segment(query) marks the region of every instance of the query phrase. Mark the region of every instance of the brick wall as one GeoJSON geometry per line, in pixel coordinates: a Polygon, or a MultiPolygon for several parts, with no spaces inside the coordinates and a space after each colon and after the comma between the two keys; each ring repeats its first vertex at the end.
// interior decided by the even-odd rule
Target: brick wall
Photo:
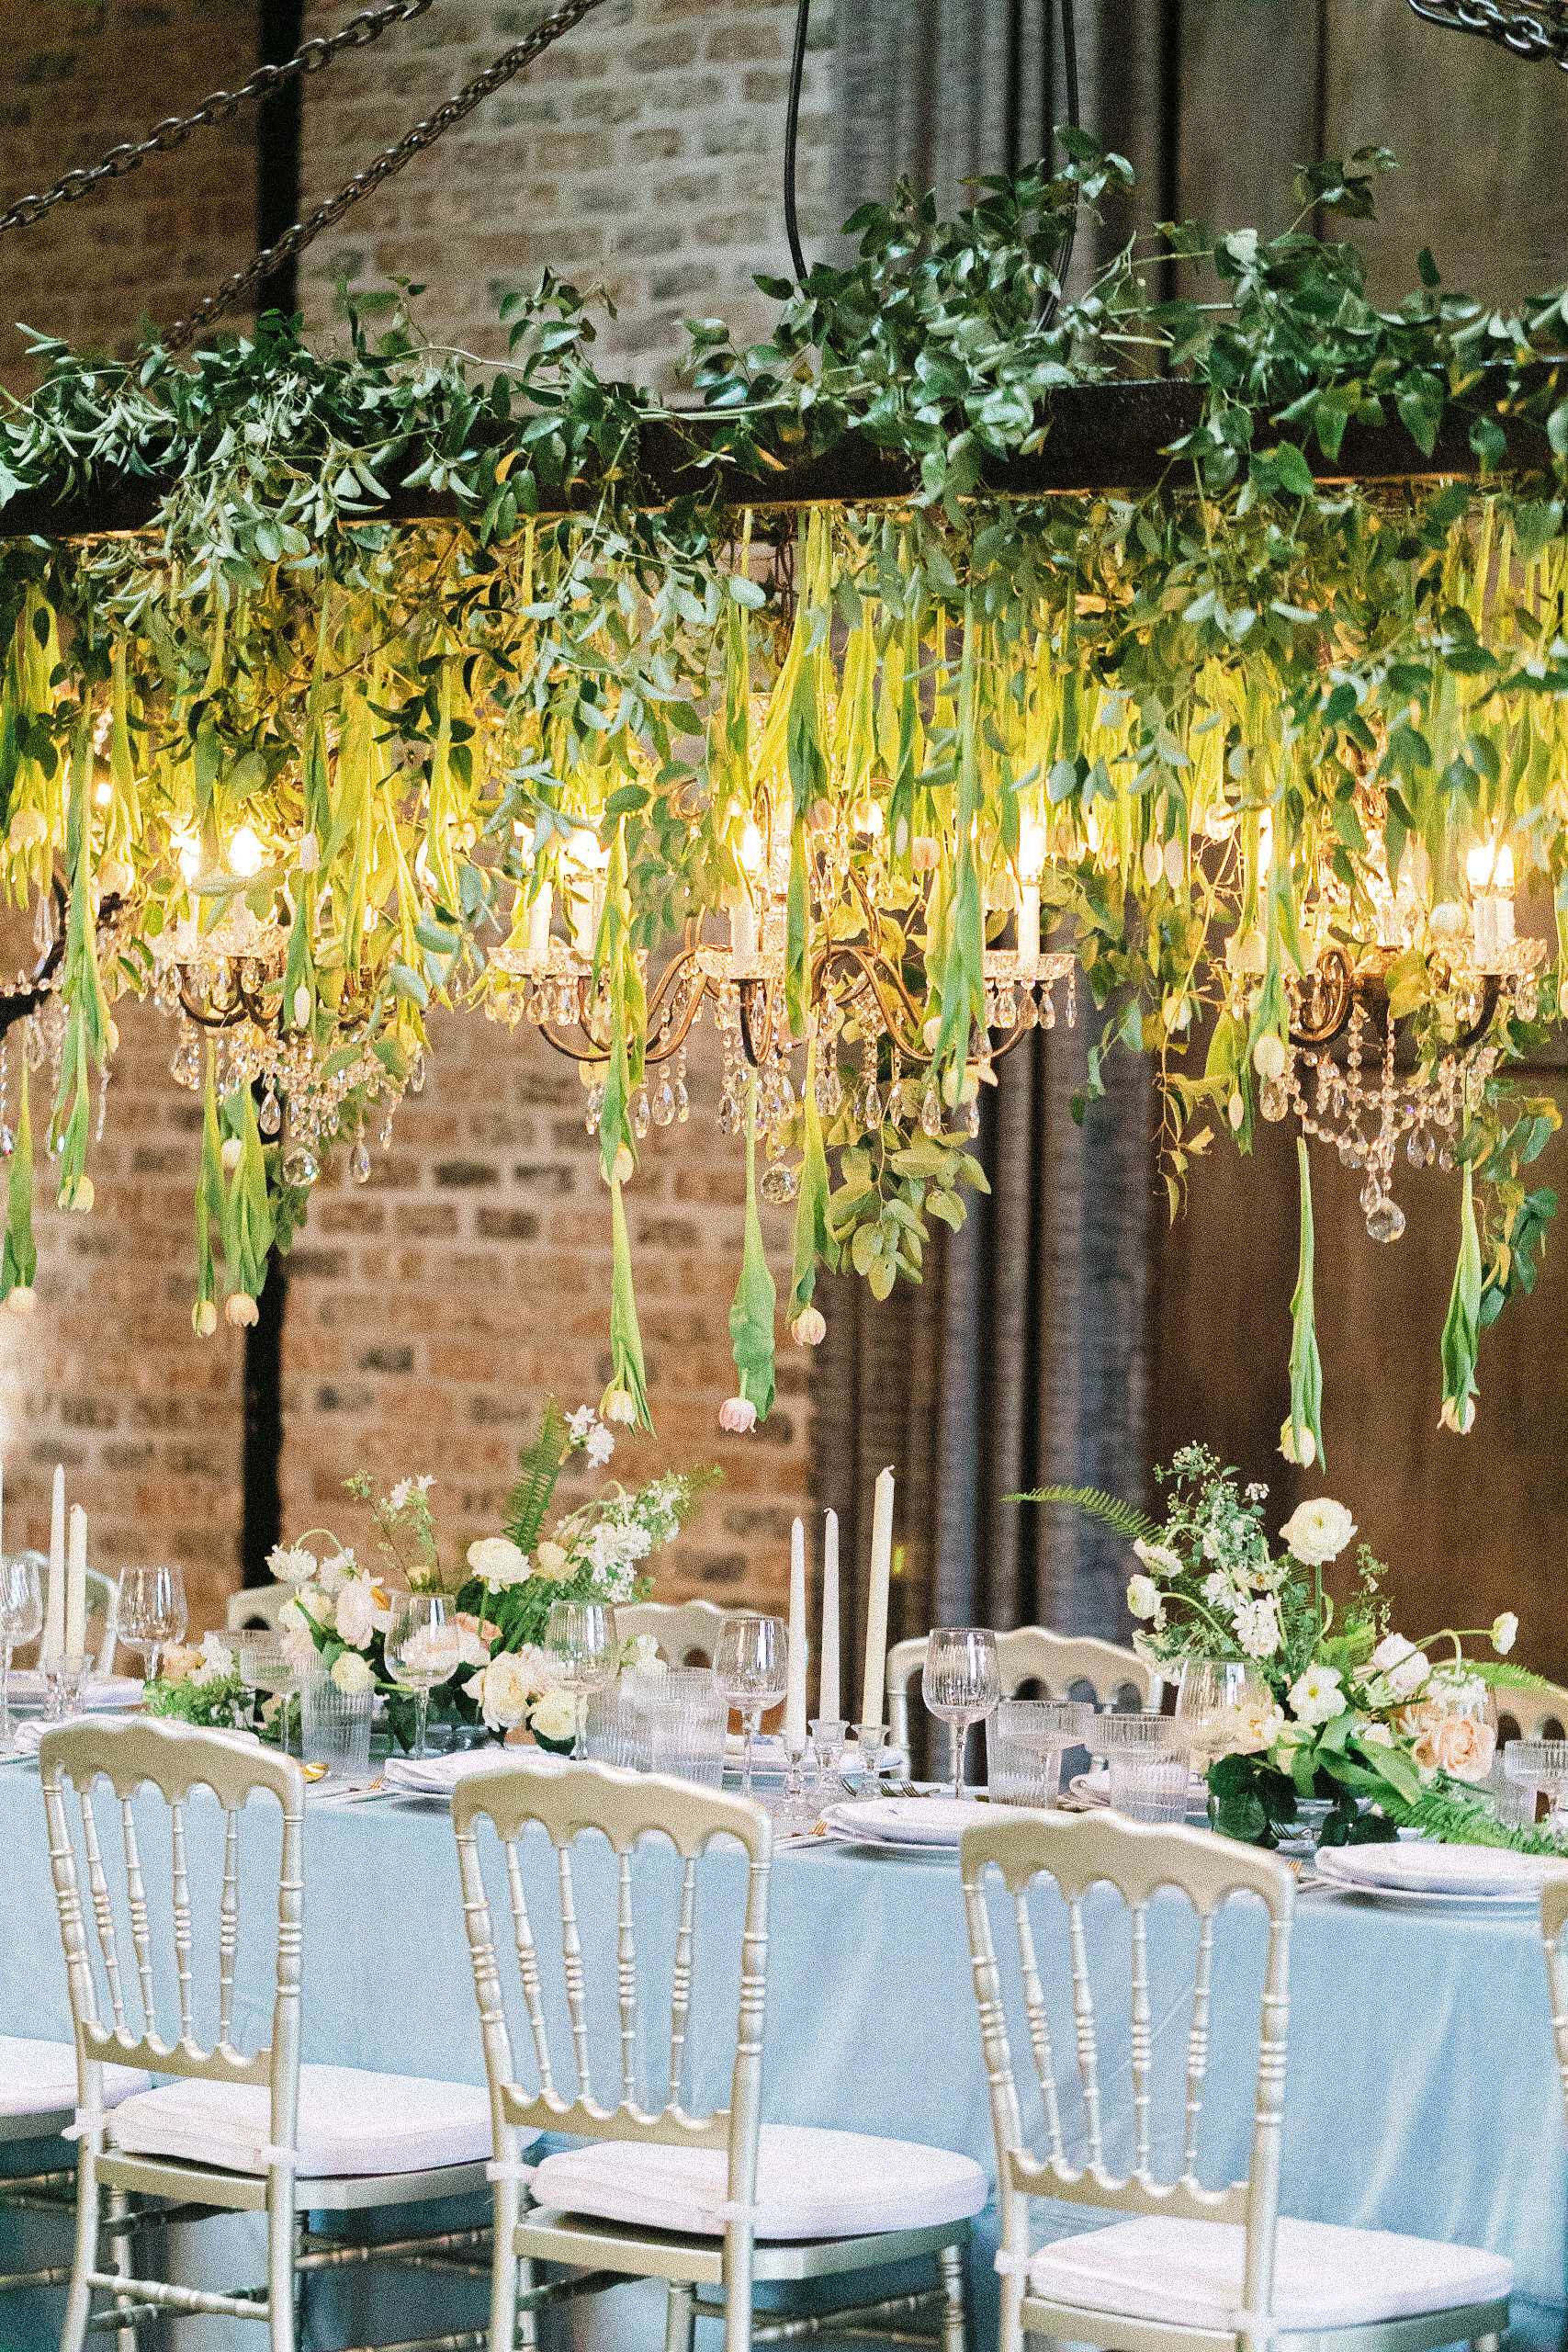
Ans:
{"type": "MultiPolygon", "coordinates": [[[[0,372],[15,387],[30,377],[15,320],[80,345],[115,350],[128,345],[144,314],[164,324],[249,257],[254,246],[254,108],[251,108],[5,239],[0,372]]],[[[0,13],[0,177],[4,204],[51,187],[66,171],[96,163],[114,144],[141,139],[156,120],[189,110],[217,87],[233,88],[258,62],[255,0],[9,0],[0,13]]]]}
{"type": "MultiPolygon", "coordinates": [[[[518,80],[496,95],[311,249],[301,265],[300,301],[313,324],[332,318],[335,278],[370,286],[400,275],[429,285],[418,314],[431,334],[490,357],[505,352],[495,307],[502,290],[533,285],[547,264],[584,288],[604,284],[619,313],[602,332],[602,348],[628,372],[668,380],[682,316],[724,314],[750,337],[762,331],[772,310],[750,283],[756,271],[789,274],[782,216],[782,140],[794,11],[788,0],[609,0],[518,80]]],[[[443,6],[308,85],[301,164],[307,204],[320,201],[538,20],[544,6],[483,0],[444,0],[443,6]]],[[[818,0],[802,114],[798,180],[803,239],[819,241],[827,222],[831,5],[818,0]]],[[[355,0],[311,0],[307,28],[329,30],[351,12],[355,0]]]]}
{"type": "MultiPolygon", "coordinates": [[[[437,1019],[426,1089],[399,1109],[389,1149],[373,1149],[370,1182],[355,1185],[341,1153],[313,1197],[309,1226],[291,1253],[284,1342],[284,1527],[328,1523],[348,1541],[369,1534],[343,1498],[342,1478],[362,1465],[385,1479],[432,1471],[446,1558],[496,1525],[524,1442],[548,1392],[567,1408],[597,1401],[608,1376],[609,1215],[576,1069],[524,1028],[513,1034],[468,1012],[437,1019]]],[[[669,1466],[719,1462],[726,1479],[659,1566],[660,1598],[773,1599],[786,1589],[789,1521],[808,1494],[807,1364],[784,1338],[778,1404],[764,1429],[749,1440],[719,1432],[716,1408],[735,1385],[727,1319],[741,1250],[743,1163],[738,1143],[716,1131],[716,1052],[705,1023],[692,1039],[689,1123],[650,1131],[626,1200],[657,1439],[622,1436],[613,1471],[629,1485],[669,1466]]],[[[761,1211],[780,1294],[788,1284],[790,1213],[761,1211]]],[[[567,1502],[596,1487],[592,1475],[560,1487],[567,1502]]]]}

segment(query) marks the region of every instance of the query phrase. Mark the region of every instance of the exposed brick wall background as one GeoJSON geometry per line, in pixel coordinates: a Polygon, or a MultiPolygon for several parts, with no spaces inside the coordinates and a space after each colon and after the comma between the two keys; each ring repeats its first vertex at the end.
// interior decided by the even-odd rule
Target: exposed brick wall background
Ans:
{"type": "MultiPolygon", "coordinates": [[[[32,379],[17,321],[81,345],[118,351],[132,343],[143,315],[165,324],[248,257],[254,247],[254,107],[198,133],[184,145],[0,241],[0,375],[14,388],[32,379]]],[[[160,119],[188,112],[214,89],[235,87],[258,63],[255,0],[7,0],[0,15],[0,205],[52,187],[67,171],[96,164],[113,145],[140,139],[160,119]]]]}
{"type": "MultiPolygon", "coordinates": [[[[601,326],[601,346],[626,372],[668,382],[682,315],[725,315],[749,340],[763,331],[772,311],[751,283],[756,271],[789,274],[782,221],[782,140],[794,11],[788,0],[609,0],[516,82],[495,95],[310,250],[301,264],[300,301],[312,326],[333,318],[336,277],[367,287],[400,276],[428,284],[417,312],[427,332],[488,358],[505,355],[496,302],[506,288],[533,286],[547,264],[584,289],[603,284],[619,314],[601,326]]],[[[538,0],[443,0],[443,6],[308,85],[302,153],[305,203],[320,202],[547,13],[538,0]]],[[[803,240],[818,243],[827,223],[832,6],[817,0],[802,112],[798,182],[803,240]]],[[[310,0],[307,30],[330,30],[351,14],[357,0],[310,0]]]]}
{"type": "MultiPolygon", "coordinates": [[[[285,1528],[328,1523],[347,1540],[369,1537],[368,1522],[343,1497],[342,1477],[361,1465],[386,1480],[429,1470],[445,1557],[455,1559],[473,1535],[494,1530],[543,1397],[553,1391],[566,1409],[597,1401],[608,1377],[609,1216],[594,1139],[585,1131],[578,1071],[532,1034],[464,1013],[437,1018],[424,1092],[404,1098],[388,1150],[373,1149],[370,1182],[354,1184],[342,1152],[316,1191],[308,1228],[291,1252],[285,1333],[285,1528]]],[[[716,1405],[734,1386],[727,1318],[741,1249],[743,1164],[738,1143],[716,1131],[717,1060],[713,1030],[705,1021],[692,1037],[689,1123],[650,1130],[626,1198],[656,1437],[621,1435],[611,1473],[631,1485],[666,1467],[720,1463],[724,1487],[705,1499],[681,1542],[656,1561],[660,1598],[773,1599],[786,1594],[789,1521],[808,1492],[807,1363],[784,1337],[778,1406],[756,1438],[741,1441],[717,1430],[716,1405]]],[[[780,1295],[789,1283],[790,1213],[761,1210],[780,1295]]],[[[598,1488],[599,1477],[574,1462],[558,1491],[565,1508],[598,1488]]]]}

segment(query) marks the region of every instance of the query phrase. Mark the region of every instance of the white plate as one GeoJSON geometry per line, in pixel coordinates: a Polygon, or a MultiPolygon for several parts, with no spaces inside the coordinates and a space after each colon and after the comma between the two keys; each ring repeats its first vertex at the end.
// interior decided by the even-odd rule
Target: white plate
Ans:
{"type": "Polygon", "coordinates": [[[895,1846],[936,1846],[956,1851],[963,1831],[976,1823],[995,1818],[988,1806],[974,1799],[932,1798],[845,1800],[828,1806],[823,1816],[830,1831],[840,1836],[895,1846]]]}
{"type": "Polygon", "coordinates": [[[405,1757],[388,1757],[381,1772],[385,1785],[397,1793],[448,1801],[458,1781],[473,1773],[516,1763],[525,1763],[536,1769],[560,1770],[570,1760],[535,1747],[506,1748],[495,1745],[419,1759],[405,1757]]]}
{"type": "Polygon", "coordinates": [[[1320,1874],[1366,1894],[1523,1905],[1538,1904],[1543,1883],[1562,1869],[1547,1858],[1518,1854],[1510,1849],[1425,1842],[1337,1847],[1321,1850],[1316,1860],[1320,1874]]]}

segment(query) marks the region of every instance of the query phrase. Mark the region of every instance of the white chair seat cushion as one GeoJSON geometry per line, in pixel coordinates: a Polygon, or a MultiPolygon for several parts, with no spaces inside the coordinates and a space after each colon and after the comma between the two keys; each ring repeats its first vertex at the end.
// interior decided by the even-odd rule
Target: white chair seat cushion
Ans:
{"type": "MultiPolygon", "coordinates": [[[[1513,2271],[1508,2260],[1481,2250],[1384,2232],[1281,2218],[1278,2224],[1273,2318],[1284,2329],[1310,2330],[1366,2324],[1503,2298],[1510,2292],[1513,2271]]],[[[1229,2331],[1244,2307],[1245,2232],[1242,2226],[1151,2215],[1069,2237],[1039,2249],[1028,2267],[1031,2291],[1043,2298],[1126,2317],[1229,2331]]]]}
{"type": "MultiPolygon", "coordinates": [[[[985,2207],[989,2186],[983,2167],[966,2156],[928,2146],[860,2134],[805,2127],[762,2126],[760,2135],[755,2234],[761,2241],[788,2241],[855,2236],[931,2226],[968,2218],[985,2207]]],[[[547,2156],[536,2169],[531,2193],[539,2203],[563,2211],[682,2234],[721,2235],[727,2226],[728,2156],[725,2150],[608,2140],[547,2156]]]]}
{"type": "MultiPolygon", "coordinates": [[[[77,2101],[77,2075],[74,2045],[0,2035],[0,2117],[10,2118],[74,2111],[77,2101]]],[[[145,2091],[151,2079],[145,2072],[110,2065],[104,2068],[104,2096],[106,2107],[114,2107],[134,2093],[145,2091]]]]}
{"type": "MultiPolygon", "coordinates": [[[[483,2088],[338,2066],[306,2064],[300,2070],[297,2141],[299,2177],[313,2178],[407,2173],[489,2158],[492,2145],[489,2096],[483,2088]]],[[[111,2135],[115,2145],[130,2154],[164,2155],[240,2172],[264,2172],[270,2141],[270,2095],[265,2087],[194,2078],[177,2080],[129,2100],[117,2112],[111,2135]]]]}

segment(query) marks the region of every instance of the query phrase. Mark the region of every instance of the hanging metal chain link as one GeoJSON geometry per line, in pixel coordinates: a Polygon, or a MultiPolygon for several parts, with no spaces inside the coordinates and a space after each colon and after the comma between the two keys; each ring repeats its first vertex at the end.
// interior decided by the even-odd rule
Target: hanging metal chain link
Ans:
{"type": "Polygon", "coordinates": [[[214,91],[188,116],[169,118],[155,125],[144,140],[114,147],[98,164],[72,170],[46,193],[23,197],[0,217],[0,233],[33,223],[55,206],[75,201],[104,182],[127,175],[151,156],[167,153],[181,146],[197,130],[225,121],[243,105],[271,97],[292,80],[320,72],[344,51],[369,46],[392,27],[424,14],[434,0],[389,0],[389,4],[360,14],[333,34],[307,40],[291,59],[260,67],[234,92],[214,91]]]}
{"type": "Polygon", "coordinates": [[[1568,10],[1560,0],[1533,0],[1533,5],[1521,5],[1521,0],[1408,0],[1416,15],[1444,28],[1462,30],[1502,45],[1524,61],[1550,60],[1568,71],[1568,10]]]}
{"type": "Polygon", "coordinates": [[[513,46],[389,150],[386,151],[303,222],[295,224],[270,248],[262,251],[197,306],[188,318],[176,322],[163,337],[164,346],[172,353],[186,348],[197,334],[289,258],[301,252],[360,200],[398,172],[494,91],[506,84],[587,16],[603,0],[564,0],[525,39],[513,46]]]}

